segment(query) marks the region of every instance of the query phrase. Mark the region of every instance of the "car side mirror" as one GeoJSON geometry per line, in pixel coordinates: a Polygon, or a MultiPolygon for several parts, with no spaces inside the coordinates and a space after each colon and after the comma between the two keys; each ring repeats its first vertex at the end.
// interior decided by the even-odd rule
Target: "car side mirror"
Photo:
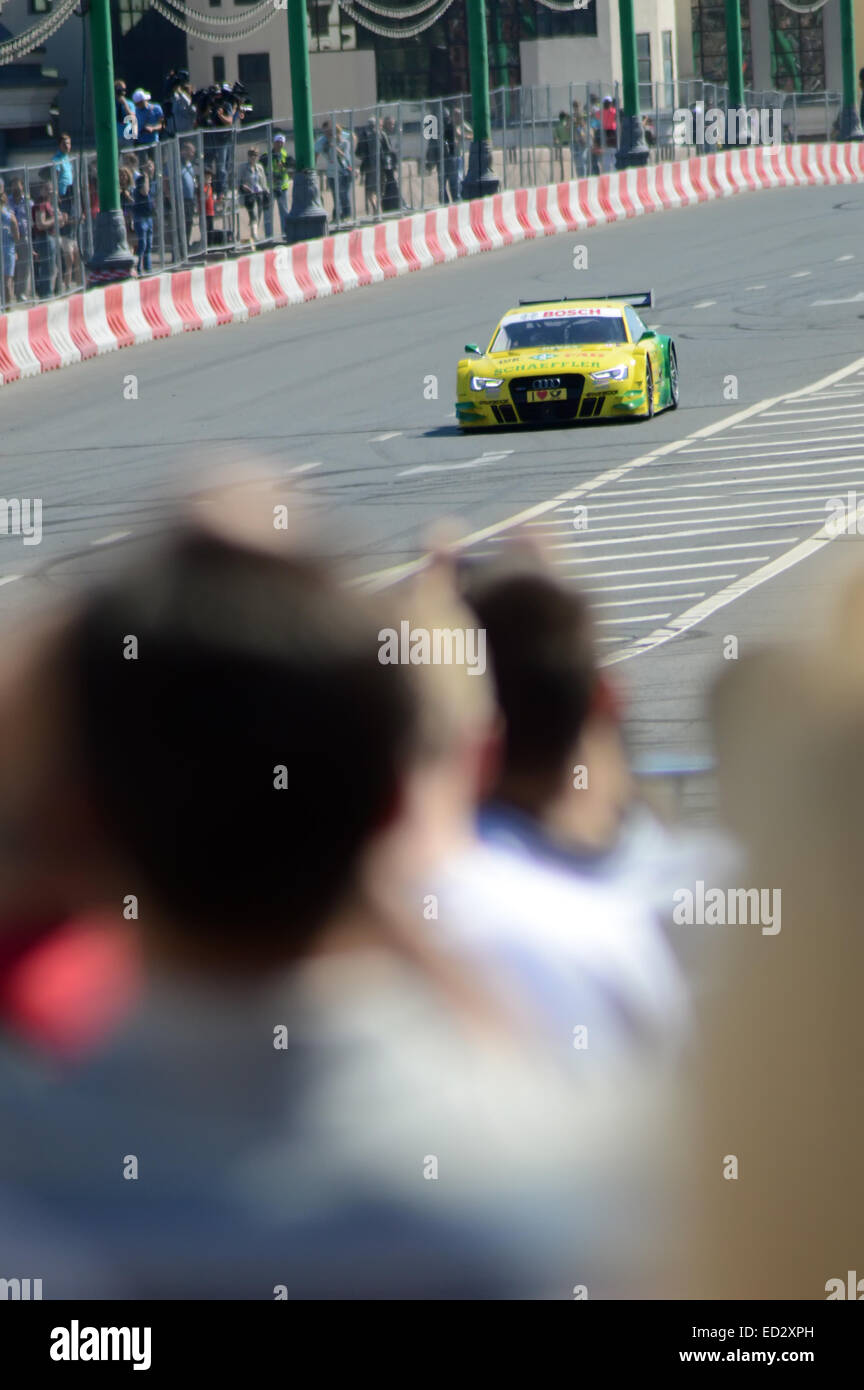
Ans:
{"type": "Polygon", "coordinates": [[[481,350],[478,345],[470,344],[466,344],[464,349],[466,353],[469,353],[475,355],[482,355],[481,350]]]}
{"type": "Polygon", "coordinates": [[[641,335],[638,341],[641,342],[646,340],[655,339],[657,336],[656,331],[651,329],[646,329],[641,335]]]}

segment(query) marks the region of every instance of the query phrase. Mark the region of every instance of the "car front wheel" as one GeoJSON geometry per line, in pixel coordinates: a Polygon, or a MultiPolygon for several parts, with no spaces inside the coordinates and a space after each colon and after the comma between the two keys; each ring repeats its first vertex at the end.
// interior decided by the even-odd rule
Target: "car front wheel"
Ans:
{"type": "Polygon", "coordinates": [[[676,351],[674,345],[670,345],[669,356],[669,371],[670,399],[669,408],[673,409],[677,408],[679,401],[679,377],[676,351]]]}

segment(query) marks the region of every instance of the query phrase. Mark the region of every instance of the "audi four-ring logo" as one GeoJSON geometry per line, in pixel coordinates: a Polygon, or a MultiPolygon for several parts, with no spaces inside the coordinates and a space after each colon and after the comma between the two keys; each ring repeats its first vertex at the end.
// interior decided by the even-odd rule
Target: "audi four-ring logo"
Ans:
{"type": "Polygon", "coordinates": [[[560,387],[561,383],[560,378],[544,378],[540,379],[535,379],[533,384],[535,389],[551,389],[560,387]]]}

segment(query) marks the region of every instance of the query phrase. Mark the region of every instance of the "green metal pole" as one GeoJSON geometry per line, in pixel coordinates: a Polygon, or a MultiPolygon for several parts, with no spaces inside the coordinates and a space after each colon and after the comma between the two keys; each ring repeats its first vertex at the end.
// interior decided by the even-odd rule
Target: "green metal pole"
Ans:
{"type": "Polygon", "coordinates": [[[864,137],[856,99],[856,74],[854,0],[840,0],[843,91],[843,105],[839,120],[839,136],[841,140],[860,140],[864,137]]]}
{"type": "Polygon", "coordinates": [[[493,173],[487,37],[485,0],[466,0],[473,135],[466,177],[463,184],[463,198],[474,198],[487,196],[498,192],[499,182],[493,173]]]}
{"type": "Polygon", "coordinates": [[[740,5],[740,0],[725,0],[725,18],[727,53],[727,66],[728,102],[729,108],[739,109],[744,106],[743,50],[740,5]]]}
{"type": "Polygon", "coordinates": [[[100,282],[127,278],[135,260],[127,245],[124,219],[120,207],[118,172],[118,148],[115,109],[114,76],[111,33],[110,0],[91,0],[88,18],[91,42],[95,136],[97,149],[97,172],[99,208],[93,227],[94,253],[88,267],[90,281],[100,282]]]}
{"type": "Polygon", "coordinates": [[[312,99],[307,34],[307,17],[306,0],[287,0],[287,8],[295,158],[291,209],[287,219],[286,240],[291,243],[322,237],[327,231],[327,216],[322,203],[315,164],[312,99]]]}
{"type": "Polygon", "coordinates": [[[647,163],[650,152],[645,140],[639,101],[638,63],[633,0],[619,0],[619,21],[622,71],[623,109],[618,118],[619,130],[619,145],[616,163],[618,168],[641,166],[647,163]]]}

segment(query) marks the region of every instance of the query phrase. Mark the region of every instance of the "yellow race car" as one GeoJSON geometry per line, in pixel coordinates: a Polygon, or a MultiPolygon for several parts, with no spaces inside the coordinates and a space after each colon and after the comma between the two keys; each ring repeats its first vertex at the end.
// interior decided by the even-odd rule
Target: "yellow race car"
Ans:
{"type": "Polygon", "coordinates": [[[479,427],[540,424],[602,418],[652,417],[656,411],[676,408],[679,397],[677,353],[671,338],[646,327],[636,310],[654,305],[651,290],[634,294],[542,301],[522,301],[500,319],[485,354],[475,345],[465,345],[468,356],[458,362],[456,420],[463,430],[479,427]]]}

